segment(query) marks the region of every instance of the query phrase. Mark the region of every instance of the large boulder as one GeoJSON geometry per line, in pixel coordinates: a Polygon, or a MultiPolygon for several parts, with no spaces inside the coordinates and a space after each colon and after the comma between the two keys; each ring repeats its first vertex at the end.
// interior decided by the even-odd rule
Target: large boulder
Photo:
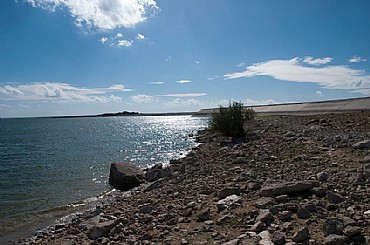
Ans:
{"type": "Polygon", "coordinates": [[[260,193],[261,195],[266,197],[277,196],[287,194],[287,195],[305,191],[308,191],[314,187],[315,187],[319,186],[319,182],[315,181],[298,181],[294,182],[289,182],[273,184],[267,185],[261,189],[260,193]]]}
{"type": "Polygon", "coordinates": [[[126,163],[113,163],[112,165],[111,163],[109,182],[110,186],[111,185],[116,189],[126,191],[138,186],[142,183],[144,182],[144,178],[145,178],[143,171],[138,167],[132,164],[126,163]]]}

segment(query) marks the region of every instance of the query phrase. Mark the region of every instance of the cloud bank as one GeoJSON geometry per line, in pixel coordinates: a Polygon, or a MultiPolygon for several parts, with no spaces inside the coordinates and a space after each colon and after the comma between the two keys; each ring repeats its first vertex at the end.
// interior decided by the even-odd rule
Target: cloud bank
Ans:
{"type": "Polygon", "coordinates": [[[257,76],[269,76],[278,80],[294,82],[305,82],[316,83],[325,88],[338,89],[363,89],[370,88],[370,75],[366,74],[365,71],[353,69],[347,66],[341,65],[331,65],[319,66],[329,63],[333,58],[314,59],[311,57],[299,58],[297,57],[289,60],[274,60],[258,63],[247,67],[245,71],[232,73],[224,75],[224,79],[229,80],[227,79],[247,78],[257,76]]]}
{"type": "Polygon", "coordinates": [[[55,11],[59,8],[66,8],[73,17],[75,18],[77,26],[90,28],[92,27],[105,30],[110,30],[121,27],[128,28],[132,28],[137,24],[146,21],[148,17],[150,17],[160,11],[155,1],[156,0],[25,0],[34,7],[39,7],[51,11],[55,11]]]}
{"type": "Polygon", "coordinates": [[[72,86],[66,83],[46,82],[41,82],[35,83],[13,86],[11,85],[0,86],[0,97],[4,100],[34,101],[48,101],[57,103],[80,102],[105,103],[112,102],[121,102],[122,98],[113,94],[109,95],[107,93],[132,91],[128,89],[124,87],[126,86],[117,84],[106,88],[80,88],[72,86]]]}

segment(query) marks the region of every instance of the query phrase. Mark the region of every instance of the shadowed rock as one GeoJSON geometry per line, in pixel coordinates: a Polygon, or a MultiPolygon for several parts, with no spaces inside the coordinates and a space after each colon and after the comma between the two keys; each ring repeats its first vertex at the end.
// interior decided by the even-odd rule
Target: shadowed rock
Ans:
{"type": "Polygon", "coordinates": [[[286,194],[292,194],[305,191],[308,191],[314,187],[320,186],[318,185],[320,184],[316,181],[299,181],[295,182],[288,182],[268,185],[262,188],[260,192],[262,196],[268,197],[269,196],[276,196],[286,194]]]}
{"type": "Polygon", "coordinates": [[[111,164],[110,172],[109,183],[111,185],[116,189],[126,191],[138,186],[144,181],[144,174],[142,170],[138,167],[134,165],[126,163],[115,163],[111,164]]]}

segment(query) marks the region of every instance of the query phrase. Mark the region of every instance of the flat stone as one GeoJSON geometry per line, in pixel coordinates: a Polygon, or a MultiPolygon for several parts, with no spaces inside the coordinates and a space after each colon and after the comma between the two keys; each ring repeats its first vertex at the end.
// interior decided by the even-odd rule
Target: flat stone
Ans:
{"type": "Polygon", "coordinates": [[[271,197],[263,197],[261,198],[257,200],[256,199],[255,206],[258,208],[267,208],[267,207],[272,205],[275,204],[275,199],[271,197]]]}
{"type": "Polygon", "coordinates": [[[319,182],[315,181],[299,181],[295,182],[287,182],[278,184],[274,184],[268,185],[264,187],[259,191],[261,195],[266,197],[270,196],[275,196],[287,194],[287,195],[299,192],[308,191],[314,187],[315,187],[319,186],[319,182]]]}
{"type": "Polygon", "coordinates": [[[217,207],[219,211],[221,211],[230,207],[236,204],[241,202],[241,198],[239,196],[235,195],[232,195],[218,201],[217,203],[217,207]]]}
{"type": "Polygon", "coordinates": [[[250,231],[252,231],[258,233],[266,229],[267,225],[266,227],[266,224],[260,221],[256,222],[250,229],[250,231]]]}
{"type": "Polygon", "coordinates": [[[239,189],[235,187],[226,187],[222,189],[218,192],[218,197],[219,199],[223,199],[227,197],[228,196],[232,195],[237,194],[239,193],[239,189]]]}
{"type": "Polygon", "coordinates": [[[362,231],[360,227],[354,226],[348,226],[343,230],[343,234],[347,236],[351,237],[358,234],[361,234],[361,230],[362,231]]]}
{"type": "Polygon", "coordinates": [[[370,140],[365,140],[360,142],[359,142],[353,145],[354,148],[359,149],[370,149],[370,140]]]}
{"type": "Polygon", "coordinates": [[[95,240],[101,237],[106,236],[108,235],[111,229],[115,226],[115,222],[114,220],[110,220],[105,222],[99,223],[92,227],[88,230],[87,234],[89,238],[95,240]]]}

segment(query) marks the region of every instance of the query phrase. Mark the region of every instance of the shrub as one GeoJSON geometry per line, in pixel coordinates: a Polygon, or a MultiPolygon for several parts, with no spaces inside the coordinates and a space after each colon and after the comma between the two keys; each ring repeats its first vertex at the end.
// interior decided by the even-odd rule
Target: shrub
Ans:
{"type": "Polygon", "coordinates": [[[232,103],[230,102],[228,107],[220,106],[218,110],[213,113],[210,122],[210,129],[221,132],[223,135],[231,137],[245,137],[244,123],[248,120],[254,119],[255,114],[254,110],[250,108],[245,108],[242,103],[234,102],[232,103]]]}

